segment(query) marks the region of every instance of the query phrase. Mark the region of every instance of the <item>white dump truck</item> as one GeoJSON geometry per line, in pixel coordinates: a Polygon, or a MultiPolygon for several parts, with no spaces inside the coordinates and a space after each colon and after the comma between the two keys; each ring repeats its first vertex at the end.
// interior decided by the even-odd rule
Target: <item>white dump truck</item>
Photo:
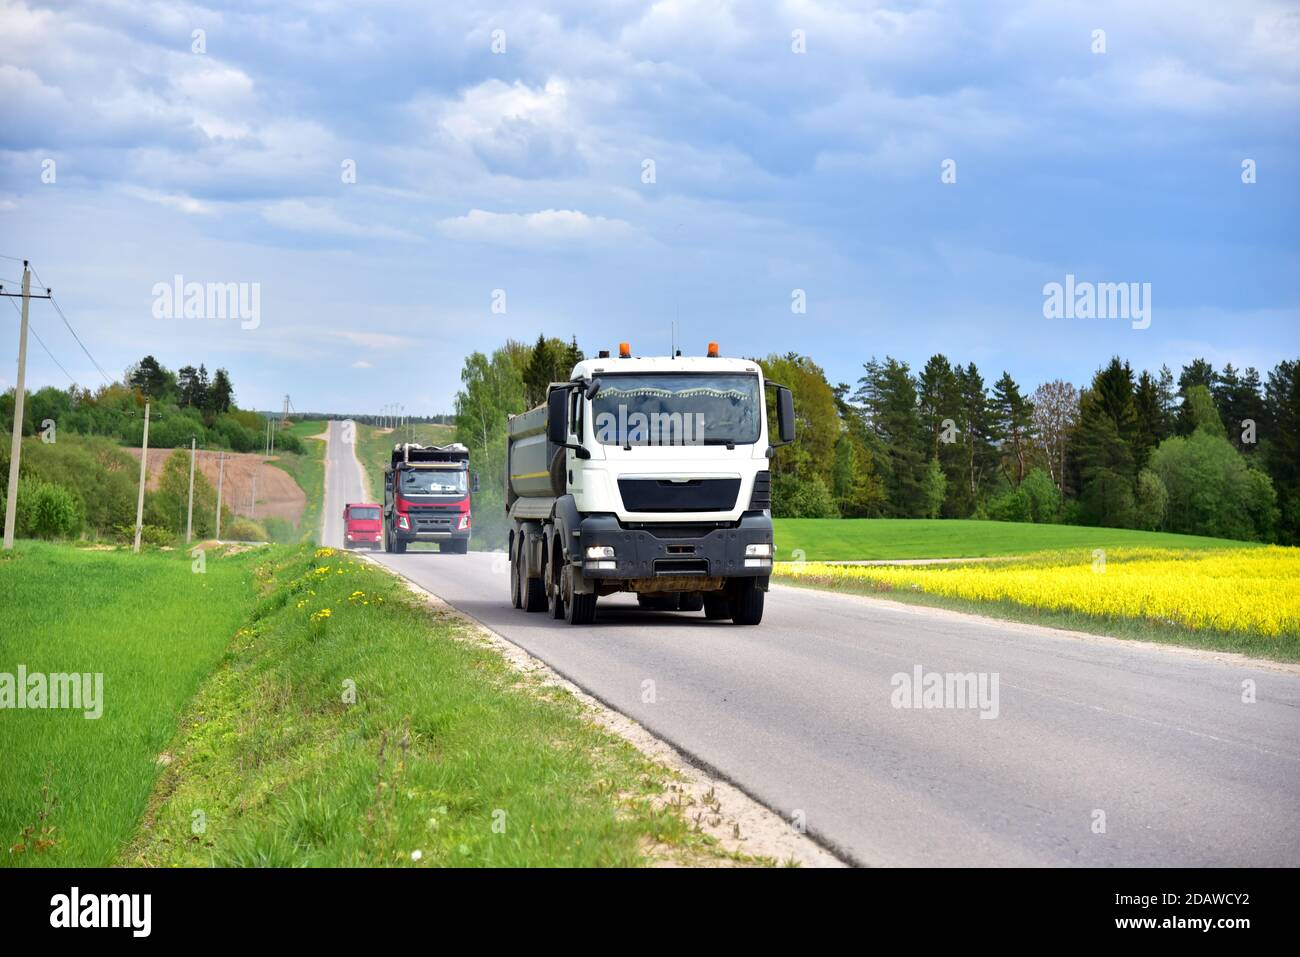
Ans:
{"type": "Polygon", "coordinates": [[[633,591],[644,608],[704,612],[705,617],[750,625],[761,622],[774,554],[769,461],[776,447],[794,440],[794,407],[790,389],[766,381],[756,361],[719,357],[717,343],[710,343],[707,356],[633,357],[628,343],[622,343],[617,359],[604,352],[573,367],[571,381],[550,384],[546,403],[509,419],[506,469],[511,599],[515,608],[549,613],[575,625],[594,621],[598,596],[633,591]],[[775,389],[776,438],[770,433],[765,388],[775,389]]]}

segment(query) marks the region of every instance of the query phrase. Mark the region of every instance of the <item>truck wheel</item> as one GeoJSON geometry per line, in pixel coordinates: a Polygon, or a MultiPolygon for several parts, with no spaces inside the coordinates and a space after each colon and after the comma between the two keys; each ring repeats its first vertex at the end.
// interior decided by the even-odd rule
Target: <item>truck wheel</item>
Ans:
{"type": "Polygon", "coordinates": [[[393,549],[392,544],[392,538],[387,526],[385,526],[382,535],[382,547],[385,553],[392,553],[393,549]]]}
{"type": "Polygon", "coordinates": [[[566,567],[563,572],[561,578],[561,589],[564,607],[564,620],[571,625],[580,625],[591,624],[594,620],[597,595],[593,592],[589,594],[575,594],[572,587],[572,577],[574,573],[572,567],[566,567]]]}
{"type": "Polygon", "coordinates": [[[555,579],[548,575],[547,581],[551,583],[547,589],[547,606],[551,617],[556,620],[563,620],[566,616],[566,605],[560,585],[555,579]]]}
{"type": "Polygon", "coordinates": [[[520,586],[520,566],[522,558],[517,547],[510,560],[510,586],[512,606],[517,609],[522,608],[522,592],[520,586]]]}
{"type": "Polygon", "coordinates": [[[572,595],[569,601],[565,603],[564,612],[564,620],[571,625],[583,625],[590,624],[594,621],[597,596],[595,593],[572,595]]]}
{"type": "Polygon", "coordinates": [[[750,580],[740,588],[741,589],[733,605],[733,623],[740,625],[756,625],[760,623],[763,617],[765,592],[750,580]]]}
{"type": "Polygon", "coordinates": [[[530,577],[523,560],[523,548],[521,542],[520,568],[522,599],[522,606],[525,611],[531,613],[545,611],[547,606],[547,599],[544,577],[530,577]]]}
{"type": "Polygon", "coordinates": [[[698,592],[684,592],[680,594],[678,602],[678,610],[685,612],[699,612],[704,606],[704,598],[702,593],[698,592]]]}
{"type": "Polygon", "coordinates": [[[724,594],[720,593],[708,593],[703,596],[703,607],[706,619],[713,620],[721,620],[730,619],[733,614],[731,601],[724,594]]]}
{"type": "Polygon", "coordinates": [[[394,539],[393,544],[393,551],[398,554],[405,554],[407,549],[407,543],[399,539],[394,539]]]}

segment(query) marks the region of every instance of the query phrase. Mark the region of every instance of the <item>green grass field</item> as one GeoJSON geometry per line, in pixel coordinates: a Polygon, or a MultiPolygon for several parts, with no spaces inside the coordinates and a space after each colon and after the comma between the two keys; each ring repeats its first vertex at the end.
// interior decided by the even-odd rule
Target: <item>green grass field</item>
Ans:
{"type": "Polygon", "coordinates": [[[523,679],[495,653],[472,639],[465,625],[452,617],[432,617],[394,577],[342,551],[283,554],[265,573],[267,592],[227,657],[189,709],[145,826],[120,863],[145,865],[330,866],[628,866],[640,864],[651,845],[687,854],[709,853],[710,842],[690,828],[681,808],[656,800],[668,783],[668,772],[584,719],[572,696],[523,679]],[[194,834],[197,811],[205,826],[194,834]]]}
{"type": "Polygon", "coordinates": [[[650,861],[738,863],[687,816],[709,810],[681,801],[674,774],[591,722],[573,696],[516,672],[457,618],[432,612],[393,576],[347,553],[276,545],[225,558],[209,552],[206,574],[195,574],[184,552],[96,551],[27,542],[0,560],[0,672],[103,672],[105,706],[97,721],[69,710],[0,710],[0,837],[7,866],[175,865],[636,866],[650,861]]]}
{"type": "Polygon", "coordinates": [[[1011,556],[1066,549],[1136,547],[1202,549],[1247,544],[1220,539],[1155,532],[1062,525],[1045,525],[972,520],[878,519],[778,519],[774,521],[778,560],[837,561],[1011,556]]]}
{"type": "Polygon", "coordinates": [[[0,560],[0,672],[15,675],[20,664],[30,673],[103,673],[103,714],[88,721],[81,710],[0,710],[0,861],[7,865],[107,866],[133,831],[148,800],[158,769],[157,761],[175,732],[181,710],[223,654],[228,642],[253,607],[252,553],[229,558],[207,555],[205,574],[193,573],[188,553],[98,551],[24,541],[0,560]],[[37,851],[43,839],[54,843],[37,851]]]}

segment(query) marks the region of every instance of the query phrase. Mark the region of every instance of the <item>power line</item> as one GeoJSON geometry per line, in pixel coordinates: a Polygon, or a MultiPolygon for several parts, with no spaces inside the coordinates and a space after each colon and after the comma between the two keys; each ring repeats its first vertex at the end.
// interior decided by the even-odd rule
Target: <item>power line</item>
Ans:
{"type": "MultiPolygon", "coordinates": [[[[76,386],[76,381],[58,361],[29,322],[29,331],[40,345],[52,361],[68,378],[73,386],[76,386]]],[[[21,319],[21,309],[10,299],[11,304],[21,319]]]]}
{"type": "Polygon", "coordinates": [[[113,382],[102,367],[89,351],[76,333],[59,304],[54,298],[50,289],[41,279],[36,270],[32,268],[32,273],[36,278],[40,286],[45,287],[51,303],[74,339],[104,379],[107,384],[111,386],[113,382]]]}

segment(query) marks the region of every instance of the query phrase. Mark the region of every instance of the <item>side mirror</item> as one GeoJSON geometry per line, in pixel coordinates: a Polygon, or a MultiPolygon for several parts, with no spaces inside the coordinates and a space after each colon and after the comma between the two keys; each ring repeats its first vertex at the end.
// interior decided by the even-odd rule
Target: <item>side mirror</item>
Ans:
{"type": "Polygon", "coordinates": [[[477,493],[480,489],[480,481],[478,472],[471,472],[470,481],[470,491],[477,493]]]}
{"type": "Polygon", "coordinates": [[[556,445],[565,445],[568,440],[568,427],[567,412],[570,393],[568,389],[557,388],[548,393],[547,428],[547,436],[550,443],[556,445]]]}
{"type": "Polygon", "coordinates": [[[598,378],[592,378],[587,383],[584,390],[586,399],[591,400],[597,395],[601,388],[603,382],[598,378]]]}
{"type": "Polygon", "coordinates": [[[782,444],[793,442],[796,436],[794,403],[792,391],[786,387],[779,387],[777,395],[777,412],[779,437],[782,444]]]}

